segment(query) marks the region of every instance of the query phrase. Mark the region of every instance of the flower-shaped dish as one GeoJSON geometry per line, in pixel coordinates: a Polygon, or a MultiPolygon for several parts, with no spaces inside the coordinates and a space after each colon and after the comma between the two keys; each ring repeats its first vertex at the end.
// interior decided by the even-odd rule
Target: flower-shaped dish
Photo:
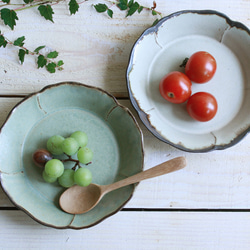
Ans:
{"type": "Polygon", "coordinates": [[[131,53],[129,64],[127,70],[127,85],[131,101],[138,113],[140,118],[147,128],[159,139],[179,149],[190,152],[205,152],[217,149],[225,149],[237,143],[249,132],[250,122],[249,108],[250,104],[250,30],[242,24],[231,20],[223,14],[212,10],[197,11],[193,10],[187,10],[174,13],[162,19],[154,26],[146,30],[135,43],[131,53]],[[215,117],[207,122],[199,122],[192,119],[186,111],[186,104],[171,104],[161,97],[159,90],[159,83],[163,76],[172,71],[185,71],[180,66],[185,58],[189,58],[196,51],[207,51],[215,57],[217,64],[217,70],[212,80],[204,84],[192,84],[192,92],[206,91],[214,95],[218,103],[218,111],[215,117]]]}
{"type": "MultiPolygon", "coordinates": [[[[3,189],[14,204],[42,224],[56,228],[69,228],[78,229],[93,226],[109,216],[117,212],[126,204],[133,194],[135,185],[131,185],[107,194],[94,209],[84,214],[74,215],[63,212],[60,208],[58,203],[60,194],[65,190],[56,183],[46,183],[42,178],[42,169],[35,166],[32,160],[32,153],[39,148],[45,148],[47,139],[51,136],[57,134],[67,137],[73,132],[79,130],[86,132],[88,136],[88,147],[94,151],[94,157],[92,163],[86,166],[93,173],[93,183],[105,185],[142,171],[144,154],[143,149],[142,133],[133,116],[128,109],[120,105],[113,96],[100,89],[81,84],[68,82],[48,86],[37,93],[29,95],[12,110],[1,130],[0,137],[0,178],[3,189]]],[[[65,164],[66,168],[73,167],[65,164]]]]}

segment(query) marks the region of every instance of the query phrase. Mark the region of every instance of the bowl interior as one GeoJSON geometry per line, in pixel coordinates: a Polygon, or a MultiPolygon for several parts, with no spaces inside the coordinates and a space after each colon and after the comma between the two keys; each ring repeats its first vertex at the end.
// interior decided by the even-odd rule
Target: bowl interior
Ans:
{"type": "MultiPolygon", "coordinates": [[[[27,98],[14,109],[2,129],[0,135],[0,148],[3,153],[0,160],[1,183],[6,193],[15,204],[41,223],[58,228],[82,228],[91,226],[119,210],[130,198],[134,190],[134,184],[106,195],[97,207],[85,214],[75,216],[63,212],[58,205],[59,196],[65,190],[56,183],[50,184],[44,182],[42,178],[42,169],[35,166],[32,160],[32,153],[39,148],[46,148],[46,141],[51,136],[57,134],[67,137],[74,131],[81,130],[88,134],[88,147],[94,151],[94,157],[92,163],[86,166],[93,173],[93,183],[102,184],[108,184],[141,171],[143,166],[143,151],[141,131],[131,113],[125,108],[119,105],[113,97],[102,90],[75,83],[64,83],[57,85],[51,86],[42,91],[27,98]]],[[[72,163],[66,163],[65,168],[73,167],[72,163]]]]}
{"type": "Polygon", "coordinates": [[[131,100],[143,121],[150,131],[160,139],[178,148],[188,151],[198,152],[227,147],[238,141],[248,130],[250,123],[250,117],[248,113],[250,98],[249,88],[250,84],[250,73],[249,69],[250,55],[250,32],[244,25],[232,21],[222,14],[212,11],[182,11],[162,19],[157,25],[145,31],[136,43],[132,51],[127,73],[128,86],[131,100]],[[180,66],[184,59],[189,57],[197,51],[206,51],[212,54],[217,62],[217,70],[214,77],[207,84],[192,84],[192,94],[204,90],[214,95],[218,103],[218,111],[214,119],[208,122],[199,122],[192,119],[186,111],[186,103],[177,105],[169,103],[161,97],[159,90],[159,83],[163,76],[172,71],[185,71],[180,66]]]}

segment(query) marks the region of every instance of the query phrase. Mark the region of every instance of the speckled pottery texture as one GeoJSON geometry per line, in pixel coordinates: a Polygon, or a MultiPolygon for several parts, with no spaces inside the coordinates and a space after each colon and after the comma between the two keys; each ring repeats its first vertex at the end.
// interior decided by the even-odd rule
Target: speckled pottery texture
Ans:
{"type": "MultiPolygon", "coordinates": [[[[58,228],[70,228],[79,229],[92,226],[120,210],[130,200],[136,185],[131,185],[107,194],[93,210],[81,215],[73,215],[63,212],[58,205],[59,196],[65,190],[56,183],[51,184],[43,182],[41,169],[35,166],[32,160],[32,154],[38,148],[45,148],[47,139],[51,136],[57,134],[67,137],[74,131],[81,130],[87,133],[89,141],[87,146],[94,151],[94,157],[92,163],[86,166],[93,173],[93,183],[102,184],[108,184],[142,171],[144,158],[142,133],[135,119],[128,109],[120,105],[113,96],[103,90],[78,83],[67,82],[48,86],[37,93],[29,95],[12,110],[1,130],[0,137],[0,147],[1,151],[0,162],[0,178],[3,189],[13,203],[37,221],[47,226],[58,228]]],[[[66,169],[73,166],[65,165],[66,169]]]]}
{"type": "Polygon", "coordinates": [[[131,101],[145,126],[159,139],[181,150],[192,152],[206,152],[217,149],[225,149],[236,144],[249,132],[250,124],[249,108],[250,104],[250,32],[248,28],[242,24],[231,20],[223,14],[212,10],[196,11],[179,11],[162,19],[156,25],[146,30],[136,42],[132,50],[127,71],[127,85],[131,101]],[[202,50],[211,53],[217,61],[217,70],[214,77],[207,84],[193,84],[192,92],[206,91],[214,95],[218,103],[218,111],[214,119],[208,122],[199,122],[192,119],[186,111],[186,104],[171,104],[162,98],[159,92],[159,83],[162,77],[173,70],[184,72],[184,68],[179,66],[185,58],[189,57],[194,53],[202,50]]]}

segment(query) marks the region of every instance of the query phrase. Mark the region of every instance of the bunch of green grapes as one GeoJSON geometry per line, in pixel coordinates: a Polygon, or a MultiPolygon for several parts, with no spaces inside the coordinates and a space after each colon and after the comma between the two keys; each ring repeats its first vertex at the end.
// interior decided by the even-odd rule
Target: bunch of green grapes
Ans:
{"type": "Polygon", "coordinates": [[[88,186],[92,181],[92,175],[91,171],[87,168],[80,165],[83,164],[87,165],[91,163],[93,157],[93,153],[91,149],[87,147],[88,139],[87,134],[81,131],[76,131],[66,138],[60,135],[55,135],[49,138],[47,142],[47,149],[39,149],[34,152],[33,156],[33,160],[36,165],[43,168],[43,173],[42,175],[44,180],[49,183],[53,183],[57,181],[62,186],[67,188],[72,186],[75,184],[82,186],[88,186]],[[71,161],[75,163],[74,167],[71,169],[66,169],[63,162],[67,162],[71,161]],[[61,155],[64,154],[68,156],[68,159],[61,160],[54,157],[61,155]],[[76,155],[77,159],[72,158],[73,155],[76,155]]]}

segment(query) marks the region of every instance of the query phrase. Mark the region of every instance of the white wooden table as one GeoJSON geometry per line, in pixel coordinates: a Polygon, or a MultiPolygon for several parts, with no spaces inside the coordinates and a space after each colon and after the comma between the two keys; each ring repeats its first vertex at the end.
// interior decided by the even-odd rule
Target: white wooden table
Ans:
{"type": "MultiPolygon", "coordinates": [[[[36,69],[33,57],[27,57],[23,66],[17,63],[16,49],[0,49],[0,125],[4,122],[9,111],[26,95],[50,84],[65,81],[75,81],[103,88],[117,97],[119,102],[128,107],[135,115],[143,131],[145,152],[145,169],[177,156],[186,156],[189,165],[181,171],[142,182],[137,188],[133,197],[122,210],[94,227],[82,230],[58,230],[40,225],[23,212],[14,207],[0,188],[0,249],[140,249],[250,249],[250,135],[238,144],[226,150],[197,154],[187,153],[176,149],[160,141],[151,135],[140,121],[129,101],[126,85],[125,74],[131,48],[142,32],[152,24],[155,18],[146,11],[125,19],[125,14],[115,8],[113,20],[105,14],[97,14],[91,3],[104,2],[100,0],[81,3],[79,12],[72,16],[69,15],[64,2],[54,6],[54,23],[44,20],[35,9],[18,12],[19,18],[14,32],[0,23],[0,29],[10,40],[25,35],[25,46],[35,50],[35,46],[44,44],[59,51],[59,57],[65,61],[64,71],[49,75],[44,69],[36,69]]],[[[246,0],[209,1],[205,0],[195,1],[186,0],[176,1],[156,0],[158,10],[165,16],[184,9],[212,9],[223,13],[233,20],[239,21],[250,28],[250,2],[246,0]]],[[[152,6],[152,0],[140,0],[139,3],[145,6],[152,6]]]]}

